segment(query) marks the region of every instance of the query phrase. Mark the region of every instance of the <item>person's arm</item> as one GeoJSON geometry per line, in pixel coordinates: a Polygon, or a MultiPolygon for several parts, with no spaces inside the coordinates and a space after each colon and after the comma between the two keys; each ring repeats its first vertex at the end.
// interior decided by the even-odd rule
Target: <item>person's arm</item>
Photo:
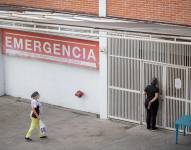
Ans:
{"type": "Polygon", "coordinates": [[[159,98],[159,93],[157,93],[159,92],[155,93],[155,97],[149,102],[152,103],[159,98]]]}
{"type": "Polygon", "coordinates": [[[144,90],[144,94],[146,97],[147,94],[148,89],[147,91],[148,87],[148,85],[144,90]]]}
{"type": "Polygon", "coordinates": [[[35,108],[32,107],[32,111],[39,120],[40,118],[40,117],[37,113],[35,109],[35,108]]]}
{"type": "Polygon", "coordinates": [[[151,104],[159,98],[159,93],[157,92],[156,91],[155,96],[151,101],[149,101],[148,109],[150,109],[151,104]]]}

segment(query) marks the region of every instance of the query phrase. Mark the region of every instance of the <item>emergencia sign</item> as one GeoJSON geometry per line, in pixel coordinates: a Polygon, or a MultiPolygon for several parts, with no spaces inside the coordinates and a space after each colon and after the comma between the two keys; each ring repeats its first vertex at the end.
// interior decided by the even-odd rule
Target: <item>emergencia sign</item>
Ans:
{"type": "Polygon", "coordinates": [[[76,39],[64,37],[48,35],[44,34],[36,33],[32,33],[20,31],[8,30],[3,30],[2,39],[3,37],[3,54],[5,54],[13,56],[18,56],[43,60],[47,61],[56,62],[75,65],[88,67],[92,68],[99,69],[99,43],[95,41],[84,40],[80,39],[76,39]]]}

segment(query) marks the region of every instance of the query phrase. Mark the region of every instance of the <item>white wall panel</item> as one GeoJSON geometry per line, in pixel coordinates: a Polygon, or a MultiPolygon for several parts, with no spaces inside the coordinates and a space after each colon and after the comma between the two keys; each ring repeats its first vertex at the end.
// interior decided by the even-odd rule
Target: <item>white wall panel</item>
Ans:
{"type": "Polygon", "coordinates": [[[26,98],[30,98],[31,93],[36,90],[40,92],[41,96],[41,101],[56,105],[62,106],[79,110],[95,113],[99,113],[100,109],[99,101],[97,96],[99,92],[99,82],[100,84],[99,70],[95,70],[81,67],[77,67],[70,65],[66,65],[54,63],[50,63],[37,60],[28,59],[17,57],[13,57],[5,56],[5,65],[6,71],[5,69],[6,77],[5,76],[6,84],[6,94],[14,96],[26,98]],[[75,97],[74,95],[77,90],[81,90],[85,93],[84,97],[80,98],[75,97]]]}

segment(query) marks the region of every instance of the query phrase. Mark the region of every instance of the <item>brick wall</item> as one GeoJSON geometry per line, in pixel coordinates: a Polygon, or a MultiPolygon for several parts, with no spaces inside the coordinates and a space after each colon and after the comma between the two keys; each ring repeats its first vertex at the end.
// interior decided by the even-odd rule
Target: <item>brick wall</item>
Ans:
{"type": "Polygon", "coordinates": [[[126,18],[142,20],[154,21],[159,22],[163,22],[177,24],[191,25],[191,0],[107,0],[107,15],[110,16],[126,18]]]}
{"type": "MultiPolygon", "coordinates": [[[[151,21],[170,23],[187,25],[191,26],[191,0],[107,0],[107,16],[132,19],[151,21]]],[[[51,9],[68,12],[84,13],[89,14],[98,15],[99,11],[99,0],[0,0],[0,4],[10,4],[14,5],[34,7],[38,8],[51,9]]]]}
{"type": "Polygon", "coordinates": [[[89,14],[98,15],[99,9],[99,0],[0,0],[0,4],[8,4],[22,6],[27,6],[31,7],[47,9],[51,9],[61,11],[83,13],[89,14]]]}

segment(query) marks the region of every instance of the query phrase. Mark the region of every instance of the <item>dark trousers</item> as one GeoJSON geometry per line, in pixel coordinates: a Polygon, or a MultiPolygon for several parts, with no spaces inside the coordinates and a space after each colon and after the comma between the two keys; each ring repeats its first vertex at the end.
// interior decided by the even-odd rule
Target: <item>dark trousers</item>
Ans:
{"type": "Polygon", "coordinates": [[[147,109],[147,114],[146,118],[147,126],[148,129],[153,128],[157,127],[156,126],[156,120],[159,104],[157,103],[153,104],[152,104],[150,108],[151,109],[147,109]]]}

